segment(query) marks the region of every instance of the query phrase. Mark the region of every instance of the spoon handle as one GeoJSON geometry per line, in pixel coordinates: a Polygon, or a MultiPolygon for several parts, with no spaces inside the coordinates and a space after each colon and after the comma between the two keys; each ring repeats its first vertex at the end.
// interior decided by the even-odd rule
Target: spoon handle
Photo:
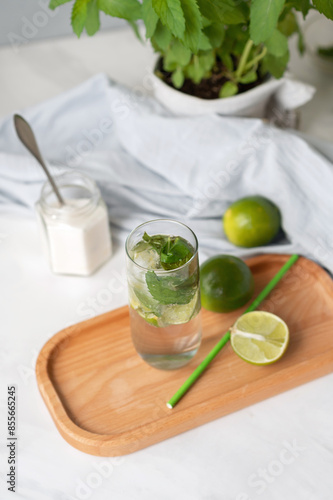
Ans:
{"type": "Polygon", "coordinates": [[[33,132],[29,124],[21,115],[15,114],[14,117],[14,123],[17,134],[20,140],[40,164],[45,172],[50,183],[59,201],[60,205],[64,205],[64,201],[60,193],[58,188],[48,170],[45,164],[40,152],[33,132]]]}

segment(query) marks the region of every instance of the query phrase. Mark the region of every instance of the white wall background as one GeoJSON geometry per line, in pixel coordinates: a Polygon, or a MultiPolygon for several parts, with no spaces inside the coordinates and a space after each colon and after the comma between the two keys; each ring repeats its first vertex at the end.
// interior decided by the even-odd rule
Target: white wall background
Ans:
{"type": "MultiPolygon", "coordinates": [[[[70,16],[73,2],[63,5],[51,12],[48,8],[49,0],[0,0],[0,45],[7,45],[24,43],[24,40],[29,41],[45,38],[54,37],[73,34],[70,24],[70,16]]],[[[101,28],[106,29],[115,28],[123,26],[126,22],[112,18],[101,13],[101,28]]]]}

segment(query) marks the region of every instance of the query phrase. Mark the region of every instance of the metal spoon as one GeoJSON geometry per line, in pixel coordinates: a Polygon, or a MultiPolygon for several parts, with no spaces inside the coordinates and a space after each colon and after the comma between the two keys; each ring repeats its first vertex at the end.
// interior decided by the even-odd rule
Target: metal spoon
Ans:
{"type": "Polygon", "coordinates": [[[56,195],[61,206],[65,204],[65,203],[54,180],[49,172],[39,150],[34,134],[29,124],[21,115],[15,114],[14,117],[14,123],[17,134],[19,138],[24,145],[41,165],[56,195]]]}

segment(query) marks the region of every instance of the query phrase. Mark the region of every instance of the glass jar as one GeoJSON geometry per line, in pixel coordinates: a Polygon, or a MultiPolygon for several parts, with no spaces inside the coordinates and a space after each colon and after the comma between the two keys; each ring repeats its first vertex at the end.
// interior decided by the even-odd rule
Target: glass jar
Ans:
{"type": "Polygon", "coordinates": [[[138,354],[149,364],[157,368],[169,370],[179,368],[188,363],[197,352],[201,341],[201,328],[198,250],[197,238],[191,229],[177,221],[160,219],[144,223],[132,231],[126,242],[127,264],[127,274],[129,298],[130,319],[132,340],[138,354]],[[176,244],[178,249],[172,251],[176,244]],[[179,254],[185,256],[178,259],[179,254]]]}
{"type": "Polygon", "coordinates": [[[86,276],[91,274],[110,258],[112,250],[109,223],[107,209],[95,182],[81,173],[71,171],[54,177],[56,183],[66,204],[60,205],[51,185],[48,181],[43,185],[40,198],[35,207],[40,223],[43,245],[53,272],[58,274],[79,275],[86,276]]]}

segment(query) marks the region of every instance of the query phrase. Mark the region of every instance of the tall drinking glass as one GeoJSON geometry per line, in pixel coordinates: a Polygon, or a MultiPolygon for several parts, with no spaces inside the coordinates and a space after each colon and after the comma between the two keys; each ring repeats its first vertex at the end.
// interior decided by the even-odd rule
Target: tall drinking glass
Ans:
{"type": "Polygon", "coordinates": [[[133,343],[139,355],[150,365],[160,369],[169,370],[179,368],[189,362],[198,350],[201,340],[201,332],[198,245],[197,238],[190,228],[177,221],[160,219],[144,223],[132,231],[126,240],[127,270],[131,331],[133,343]]]}

